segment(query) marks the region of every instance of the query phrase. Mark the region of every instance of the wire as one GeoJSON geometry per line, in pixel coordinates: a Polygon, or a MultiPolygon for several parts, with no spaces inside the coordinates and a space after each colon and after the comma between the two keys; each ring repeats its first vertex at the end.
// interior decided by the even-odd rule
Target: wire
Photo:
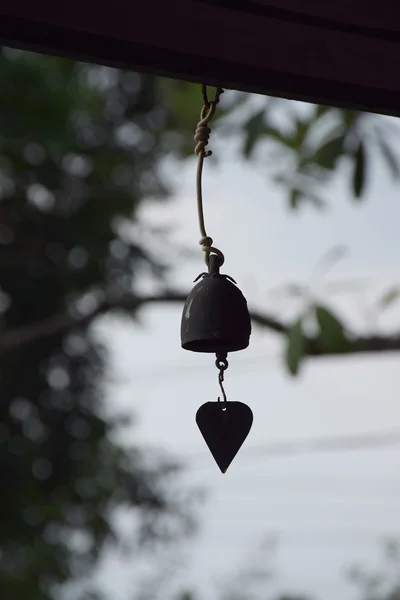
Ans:
{"type": "MultiPolygon", "coordinates": [[[[283,548],[290,545],[323,546],[326,551],[333,546],[351,546],[389,538],[391,539],[400,537],[400,531],[390,529],[354,531],[353,530],[339,531],[318,530],[307,532],[297,531],[293,529],[287,529],[282,527],[272,528],[272,535],[276,536],[277,540],[277,548],[283,548]]],[[[250,538],[254,536],[254,530],[247,531],[240,530],[230,527],[218,529],[218,535],[214,533],[212,539],[213,546],[226,547],[230,545],[233,541],[242,541],[244,534],[250,538]]]]}
{"type": "MultiPolygon", "coordinates": [[[[149,385],[154,386],[154,381],[151,377],[155,375],[159,376],[177,378],[182,379],[182,361],[175,360],[173,361],[156,364],[156,368],[150,366],[146,364],[141,367],[139,371],[133,371],[132,378],[135,382],[142,379],[147,380],[150,376],[149,385]]],[[[263,372],[273,366],[279,366],[280,362],[280,357],[275,353],[265,353],[257,355],[251,354],[241,356],[234,368],[238,370],[245,367],[247,370],[257,362],[262,362],[263,372]]],[[[207,363],[187,363],[185,366],[185,374],[195,373],[210,370],[210,365],[207,363]]]]}
{"type": "MultiPolygon", "coordinates": [[[[276,442],[257,445],[243,449],[241,459],[248,460],[256,458],[265,458],[269,459],[273,458],[289,456],[297,456],[303,454],[312,454],[324,452],[343,452],[368,449],[375,449],[393,446],[400,445],[400,430],[392,431],[344,436],[339,436],[313,439],[276,442]]],[[[190,458],[194,460],[195,463],[205,458],[206,451],[203,453],[198,452],[191,454],[190,458]]]]}

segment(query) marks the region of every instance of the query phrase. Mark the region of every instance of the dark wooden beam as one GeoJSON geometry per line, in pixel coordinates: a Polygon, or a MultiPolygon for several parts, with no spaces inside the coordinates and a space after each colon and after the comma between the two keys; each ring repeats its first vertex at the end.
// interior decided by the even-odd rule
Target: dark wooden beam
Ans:
{"type": "Polygon", "coordinates": [[[397,75],[400,67],[400,3],[372,0],[367,9],[361,0],[342,0],[326,3],[309,0],[173,0],[166,2],[159,0],[121,0],[93,5],[89,0],[71,0],[66,4],[38,0],[34,3],[23,0],[4,1],[0,9],[0,40],[3,44],[176,78],[247,91],[395,115],[400,115],[400,81],[397,75]]]}

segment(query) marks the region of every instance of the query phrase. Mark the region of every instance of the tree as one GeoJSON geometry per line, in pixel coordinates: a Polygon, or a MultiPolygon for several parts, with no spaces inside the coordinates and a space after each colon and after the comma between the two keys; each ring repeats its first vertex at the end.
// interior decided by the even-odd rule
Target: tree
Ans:
{"type": "MultiPolygon", "coordinates": [[[[90,331],[85,316],[106,302],[118,304],[131,289],[137,273],[145,264],[160,276],[164,269],[135,240],[121,233],[122,225],[131,222],[140,203],[147,194],[164,198],[167,192],[158,172],[159,161],[168,149],[163,136],[170,116],[160,99],[161,87],[156,78],[3,48],[0,58],[1,89],[0,140],[0,316],[2,333],[26,327],[35,327],[61,312],[70,319],[68,328],[51,330],[28,345],[17,333],[18,349],[1,354],[0,407],[0,468],[2,491],[0,498],[0,585],[3,598],[44,600],[54,596],[60,583],[87,574],[106,544],[119,536],[113,518],[116,508],[128,510],[138,522],[135,542],[165,540],[186,530],[190,523],[189,512],[182,509],[186,489],[179,486],[179,469],[173,460],[145,454],[138,447],[122,448],[116,440],[119,426],[127,420],[109,414],[103,402],[103,381],[106,374],[106,350],[90,331]]],[[[134,315],[133,305],[124,314],[134,315]]]]}
{"type": "MultiPolygon", "coordinates": [[[[89,328],[94,319],[110,311],[130,319],[143,304],[165,302],[182,303],[188,291],[171,289],[165,276],[168,266],[156,260],[129,233],[138,207],[146,196],[165,198],[168,191],[158,172],[161,159],[171,150],[182,158],[192,151],[193,115],[197,115],[198,89],[194,86],[61,59],[3,49],[0,59],[1,90],[0,141],[0,320],[1,394],[0,449],[1,477],[5,491],[0,498],[0,583],[4,596],[45,600],[56,595],[58,584],[87,572],[96,561],[108,541],[118,537],[111,517],[117,508],[126,507],[140,514],[139,539],[169,538],[187,524],[176,482],[178,471],[174,462],[158,459],[150,460],[137,448],[121,448],[115,438],[122,421],[109,416],[104,405],[102,385],[106,372],[107,351],[89,328]],[[143,266],[164,282],[164,291],[150,296],[137,294],[135,284],[143,266]]],[[[291,208],[297,208],[308,199],[322,205],[314,186],[328,181],[341,158],[352,161],[354,194],[361,196],[366,185],[365,166],[371,147],[379,150],[396,177],[398,162],[386,133],[372,138],[369,126],[370,116],[316,106],[288,116],[282,127],[271,121],[273,113],[291,105],[269,99],[268,104],[252,113],[252,98],[234,93],[220,112],[220,131],[244,132],[244,154],[251,157],[259,141],[277,144],[294,160],[288,179],[277,173],[278,182],[287,187],[291,208]],[[246,116],[243,122],[237,117],[246,102],[246,116]]],[[[334,313],[322,306],[312,306],[293,323],[284,323],[271,315],[252,312],[253,322],[287,338],[287,363],[291,372],[296,373],[304,356],[400,349],[400,334],[364,338],[348,332],[334,313]],[[311,317],[317,326],[316,335],[305,335],[304,323],[311,317]]],[[[387,122],[377,118],[379,132],[387,122]]]]}
{"type": "MultiPolygon", "coordinates": [[[[267,155],[272,163],[271,177],[287,191],[288,204],[291,209],[298,209],[307,201],[320,209],[327,204],[321,196],[321,190],[333,177],[339,164],[346,160],[350,165],[351,184],[355,199],[362,198],[368,184],[366,164],[372,163],[378,155],[383,159],[393,177],[398,180],[400,172],[400,160],[394,144],[398,125],[395,120],[386,117],[322,106],[305,105],[272,98],[262,99],[231,91],[225,104],[219,107],[216,126],[224,136],[236,135],[242,137],[242,155],[253,159],[256,149],[267,155]]],[[[286,338],[286,364],[291,375],[297,374],[304,358],[340,354],[400,351],[400,330],[388,335],[361,336],[344,325],[339,317],[327,307],[312,303],[292,322],[284,322],[265,312],[250,312],[254,323],[286,338]],[[310,326],[316,333],[309,335],[310,326]]],[[[193,154],[193,116],[200,97],[199,89],[189,83],[164,81],[162,85],[164,104],[175,108],[165,129],[174,139],[174,150],[181,159],[193,154]]],[[[77,320],[85,324],[113,309],[132,310],[149,303],[183,303],[189,290],[172,290],[167,285],[165,291],[155,295],[143,296],[127,293],[115,301],[105,300],[77,320]]],[[[67,331],[76,321],[64,312],[51,318],[27,327],[10,329],[0,337],[0,349],[6,352],[47,335],[53,331],[67,331]]],[[[380,302],[381,308],[387,308],[399,297],[400,289],[387,289],[380,302]]],[[[291,287],[296,294],[306,294],[308,290],[291,287]]],[[[325,258],[329,264],[336,257],[334,252],[325,258]]]]}
{"type": "MultiPolygon", "coordinates": [[[[361,600],[400,600],[400,583],[399,572],[400,550],[398,540],[388,540],[383,545],[383,565],[377,569],[354,566],[348,569],[349,580],[357,589],[357,597],[361,600]]],[[[268,584],[272,574],[264,562],[261,567],[246,567],[241,569],[231,581],[231,577],[223,592],[218,591],[212,599],[219,600],[265,600],[270,597],[276,600],[312,600],[313,596],[306,594],[291,594],[283,593],[276,595],[268,591],[268,584]]],[[[195,592],[186,591],[177,595],[173,600],[202,600],[195,592]]],[[[154,600],[158,600],[157,595],[153,595],[154,600]]]]}
{"type": "Polygon", "coordinates": [[[350,569],[349,573],[351,580],[358,588],[360,600],[399,600],[400,596],[399,562],[400,560],[400,549],[398,541],[394,540],[390,540],[385,542],[383,550],[384,566],[376,570],[361,568],[357,566],[350,569]]]}

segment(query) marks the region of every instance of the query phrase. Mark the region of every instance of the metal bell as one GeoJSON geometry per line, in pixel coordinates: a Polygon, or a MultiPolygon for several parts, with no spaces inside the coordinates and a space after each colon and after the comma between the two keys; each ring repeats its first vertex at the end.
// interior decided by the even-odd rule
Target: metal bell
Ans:
{"type": "Polygon", "coordinates": [[[209,273],[200,274],[201,279],[192,290],[186,300],[183,310],[181,325],[181,344],[184,349],[196,352],[213,353],[225,353],[242,350],[248,347],[251,330],[251,322],[246,300],[239,288],[235,284],[234,280],[228,276],[219,273],[220,260],[217,255],[211,254],[209,262],[209,273]]]}

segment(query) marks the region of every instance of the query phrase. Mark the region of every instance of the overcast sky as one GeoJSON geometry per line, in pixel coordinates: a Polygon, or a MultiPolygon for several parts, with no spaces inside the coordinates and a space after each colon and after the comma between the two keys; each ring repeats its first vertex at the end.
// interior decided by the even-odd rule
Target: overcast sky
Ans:
{"type": "MultiPolygon", "coordinates": [[[[140,422],[129,435],[133,441],[160,446],[188,458],[192,479],[201,483],[209,491],[196,540],[187,548],[185,569],[177,575],[176,581],[193,585],[203,600],[212,600],[224,580],[228,582],[267,536],[276,536],[278,541],[270,562],[276,572],[276,582],[266,589],[309,593],[324,600],[353,599],[355,590],[346,583],[343,568],[355,563],[375,565],[380,556],[379,543],[384,536],[400,536],[400,483],[399,472],[400,446],[392,448],[268,457],[262,446],[280,440],[302,440],[333,436],[400,430],[400,373],[398,355],[309,360],[299,378],[289,378],[282,361],[280,340],[268,332],[255,331],[249,349],[231,356],[226,379],[227,397],[249,403],[254,413],[254,425],[249,437],[225,476],[219,472],[194,422],[196,410],[203,402],[217,400],[217,375],[212,356],[185,352],[180,347],[180,308],[155,306],[141,311],[142,327],[107,319],[99,328],[112,348],[112,366],[118,382],[109,388],[108,406],[137,414],[140,422]]],[[[205,213],[208,232],[227,257],[224,271],[234,277],[251,305],[285,317],[295,314],[298,305],[282,300],[270,291],[287,282],[306,282],[325,253],[340,243],[350,250],[326,277],[326,281],[367,278],[366,292],[328,298],[358,331],[368,332],[393,328],[399,320],[399,310],[393,309],[377,322],[371,307],[384,286],[398,281],[400,204],[399,190],[392,185],[380,164],[371,172],[368,197],[361,203],[351,202],[345,170],[325,193],[330,202],[328,211],[321,213],[306,207],[297,213],[288,212],[282,192],[271,184],[266,172],[242,162],[214,139],[210,142],[221,165],[215,169],[205,164],[205,213]]],[[[199,255],[177,261],[173,279],[179,287],[191,288],[193,279],[204,269],[202,253],[199,249],[194,190],[195,163],[189,161],[184,168],[167,165],[177,185],[173,203],[148,205],[142,214],[143,223],[175,224],[174,240],[190,245],[199,255]]],[[[131,564],[118,558],[107,562],[101,579],[112,591],[114,600],[125,600],[133,582],[131,564]]],[[[319,293],[325,297],[325,287],[318,286],[319,293]]]]}

